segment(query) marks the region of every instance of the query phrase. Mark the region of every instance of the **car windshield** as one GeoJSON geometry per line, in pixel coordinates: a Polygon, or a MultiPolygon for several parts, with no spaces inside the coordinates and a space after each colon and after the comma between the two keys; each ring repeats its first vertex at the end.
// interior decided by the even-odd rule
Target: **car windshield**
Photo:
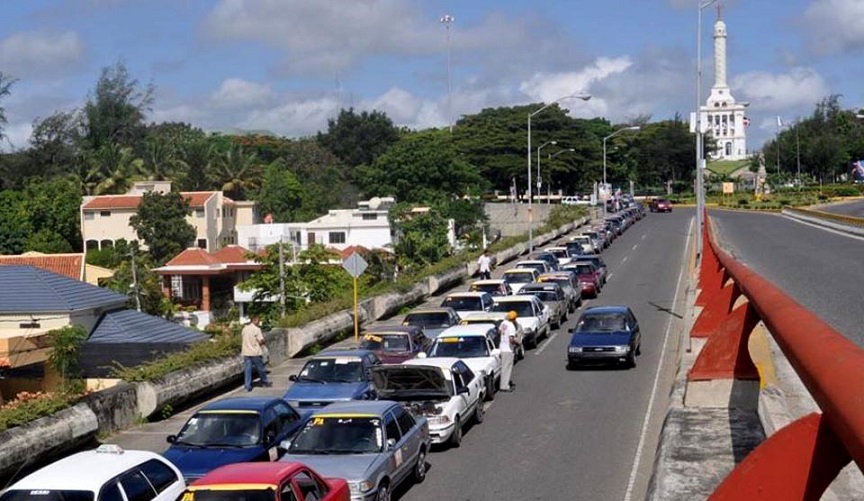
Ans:
{"type": "Polygon", "coordinates": [[[475,292],[486,292],[492,295],[503,295],[501,289],[501,285],[496,283],[488,283],[484,284],[471,284],[471,290],[475,292]]]}
{"type": "Polygon", "coordinates": [[[0,496],[0,501],[93,501],[94,497],[94,493],[90,491],[72,490],[41,490],[23,489],[21,490],[11,490],[7,491],[0,496]]]}
{"type": "Polygon", "coordinates": [[[533,274],[529,273],[505,273],[504,277],[507,282],[512,283],[529,283],[533,281],[533,274]]]}
{"type": "Polygon", "coordinates": [[[528,301],[508,301],[506,302],[500,302],[493,305],[492,311],[497,312],[504,312],[515,311],[519,317],[534,317],[532,303],[528,301]]]}
{"type": "Polygon", "coordinates": [[[601,332],[606,333],[626,331],[626,318],[620,314],[615,313],[613,314],[595,314],[583,315],[579,320],[575,329],[576,332],[601,332]]]}
{"type": "Polygon", "coordinates": [[[533,295],[542,301],[553,302],[558,300],[557,294],[553,291],[537,290],[531,290],[525,291],[524,289],[519,293],[533,295]]]}
{"type": "Polygon", "coordinates": [[[352,454],[377,453],[383,451],[383,431],[381,427],[381,419],[377,417],[325,415],[327,416],[312,416],[294,438],[288,450],[288,454],[352,454]]]}
{"type": "Polygon", "coordinates": [[[364,349],[376,351],[393,352],[405,352],[410,350],[410,346],[408,336],[403,334],[366,333],[359,346],[360,349],[364,349]]]}
{"type": "Polygon", "coordinates": [[[186,424],[177,437],[175,443],[196,447],[249,447],[261,443],[260,421],[259,414],[254,411],[241,411],[237,410],[215,411],[204,410],[195,414],[186,424]]]}
{"type": "Polygon", "coordinates": [[[591,274],[593,271],[593,266],[590,264],[577,264],[570,267],[569,269],[576,271],[576,273],[580,275],[591,274]]]}
{"type": "Polygon", "coordinates": [[[329,383],[355,383],[364,381],[361,359],[350,357],[336,357],[334,358],[318,358],[309,360],[303,368],[298,377],[298,381],[307,381],[329,383]]]}
{"type": "Polygon", "coordinates": [[[449,307],[459,311],[479,311],[483,309],[481,299],[477,297],[450,296],[450,297],[445,298],[441,305],[443,307],[449,307]]]}
{"type": "Polygon", "coordinates": [[[546,268],[545,263],[521,263],[516,266],[519,268],[535,269],[539,272],[545,272],[546,268]]]}
{"type": "Polygon", "coordinates": [[[438,338],[430,349],[429,354],[432,357],[447,357],[466,358],[485,357],[489,356],[488,348],[485,337],[476,336],[458,337],[454,336],[450,337],[438,338]]]}
{"type": "Polygon", "coordinates": [[[567,252],[565,249],[558,249],[549,251],[551,253],[557,258],[564,258],[568,257],[567,252]]]}
{"type": "Polygon", "coordinates": [[[275,501],[276,497],[274,488],[258,489],[225,489],[217,487],[212,490],[204,488],[198,488],[194,491],[186,491],[179,499],[183,501],[275,501]]]}
{"type": "Polygon", "coordinates": [[[428,313],[414,313],[406,316],[403,322],[404,324],[426,328],[437,328],[448,327],[452,326],[450,316],[445,312],[430,312],[428,313]]]}

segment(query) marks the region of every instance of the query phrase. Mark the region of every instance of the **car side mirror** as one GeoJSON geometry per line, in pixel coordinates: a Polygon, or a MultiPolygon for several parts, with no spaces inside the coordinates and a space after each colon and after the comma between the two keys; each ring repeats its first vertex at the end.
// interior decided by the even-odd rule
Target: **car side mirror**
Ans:
{"type": "Polygon", "coordinates": [[[421,352],[417,354],[417,358],[420,359],[424,359],[428,357],[427,353],[421,351],[421,352]]]}
{"type": "Polygon", "coordinates": [[[266,432],[265,437],[265,443],[268,444],[272,443],[275,439],[276,435],[275,431],[271,430],[270,430],[266,432]]]}
{"type": "Polygon", "coordinates": [[[389,449],[393,449],[396,445],[397,441],[393,438],[389,438],[388,440],[387,438],[387,448],[389,449]]]}
{"type": "Polygon", "coordinates": [[[289,375],[289,381],[294,382],[296,382],[298,378],[297,375],[291,374],[293,375],[289,375]]]}
{"type": "Polygon", "coordinates": [[[172,444],[176,442],[177,440],[177,436],[175,435],[170,435],[166,437],[166,439],[167,443],[172,444]]]}
{"type": "Polygon", "coordinates": [[[466,394],[470,393],[468,387],[464,386],[462,386],[457,389],[457,395],[466,394]]]}
{"type": "Polygon", "coordinates": [[[282,451],[286,451],[290,448],[291,444],[291,440],[289,439],[285,439],[278,444],[278,448],[282,450],[282,451]]]}

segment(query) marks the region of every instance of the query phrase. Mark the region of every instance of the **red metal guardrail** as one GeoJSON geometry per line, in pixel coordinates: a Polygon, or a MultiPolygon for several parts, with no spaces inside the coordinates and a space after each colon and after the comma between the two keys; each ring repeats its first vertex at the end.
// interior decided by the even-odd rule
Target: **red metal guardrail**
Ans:
{"type": "Polygon", "coordinates": [[[701,291],[696,303],[704,307],[691,332],[692,337],[707,337],[706,342],[688,375],[688,381],[727,379],[759,379],[758,373],[750,358],[747,343],[750,333],[759,321],[763,322],[822,411],[804,416],[781,429],[758,446],[727,476],[708,499],[712,501],[731,500],[818,500],[843,468],[852,460],[864,471],[864,351],[772,284],[719,248],[709,235],[710,220],[706,217],[699,283],[701,291]]]}

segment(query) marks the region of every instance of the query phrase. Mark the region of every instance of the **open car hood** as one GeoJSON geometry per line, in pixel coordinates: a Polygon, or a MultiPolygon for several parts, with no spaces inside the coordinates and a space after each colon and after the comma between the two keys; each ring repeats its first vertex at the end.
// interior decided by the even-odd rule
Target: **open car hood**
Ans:
{"type": "Polygon", "coordinates": [[[382,399],[407,400],[426,400],[450,397],[449,384],[444,377],[440,368],[409,365],[383,365],[372,367],[372,380],[379,395],[382,399]]]}

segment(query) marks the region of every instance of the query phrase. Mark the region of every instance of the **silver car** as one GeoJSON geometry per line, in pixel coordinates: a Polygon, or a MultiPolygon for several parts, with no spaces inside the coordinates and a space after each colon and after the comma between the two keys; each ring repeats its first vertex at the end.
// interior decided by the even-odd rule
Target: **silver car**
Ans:
{"type": "Polygon", "coordinates": [[[569,302],[560,285],[552,282],[547,282],[543,283],[538,283],[526,284],[519,293],[523,295],[532,295],[541,300],[543,304],[549,307],[549,321],[553,328],[557,329],[561,327],[568,317],[569,307],[569,302]]]}
{"type": "Polygon", "coordinates": [[[295,461],[306,464],[324,476],[342,478],[348,481],[352,500],[389,500],[394,489],[404,480],[410,478],[419,483],[425,479],[427,465],[426,460],[430,445],[429,425],[425,417],[412,415],[396,402],[383,401],[358,401],[333,403],[310,416],[293,439],[282,443],[287,453],[279,460],[288,462],[295,461]]]}

